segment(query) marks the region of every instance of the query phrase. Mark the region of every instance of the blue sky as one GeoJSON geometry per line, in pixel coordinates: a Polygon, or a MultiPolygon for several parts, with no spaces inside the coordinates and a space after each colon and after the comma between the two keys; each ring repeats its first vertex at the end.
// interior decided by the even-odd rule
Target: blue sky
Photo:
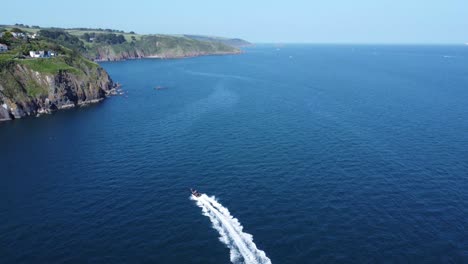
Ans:
{"type": "Polygon", "coordinates": [[[113,1],[93,0],[67,1],[48,0],[34,1],[22,1],[4,1],[1,5],[0,24],[9,24],[20,23],[44,26],[77,27],[95,27],[131,30],[141,33],[196,34],[214,35],[230,37],[241,37],[253,42],[295,42],[328,43],[468,43],[468,0],[308,0],[269,1],[257,0],[238,0],[234,1],[210,0],[168,0],[164,1],[154,0],[113,1]]]}

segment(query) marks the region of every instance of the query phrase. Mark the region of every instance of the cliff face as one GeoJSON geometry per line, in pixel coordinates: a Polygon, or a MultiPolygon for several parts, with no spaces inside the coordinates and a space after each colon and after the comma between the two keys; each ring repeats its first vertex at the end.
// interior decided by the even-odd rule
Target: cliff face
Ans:
{"type": "Polygon", "coordinates": [[[54,110],[68,108],[100,101],[113,91],[114,85],[112,81],[104,69],[96,65],[87,66],[70,70],[59,70],[56,72],[42,72],[34,70],[27,66],[19,63],[14,63],[5,68],[0,69],[0,121],[10,120],[27,116],[49,113],[54,110]]]}

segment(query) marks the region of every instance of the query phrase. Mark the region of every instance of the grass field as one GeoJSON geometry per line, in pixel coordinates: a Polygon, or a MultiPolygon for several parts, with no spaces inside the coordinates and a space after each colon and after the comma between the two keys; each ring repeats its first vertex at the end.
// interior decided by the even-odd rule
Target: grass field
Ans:
{"type": "Polygon", "coordinates": [[[59,72],[61,70],[66,70],[71,72],[78,73],[77,69],[65,63],[62,58],[58,57],[56,58],[43,58],[29,59],[25,59],[17,60],[18,63],[28,66],[31,69],[35,71],[44,73],[55,74],[59,72]]]}
{"type": "MultiPolygon", "coordinates": [[[[99,31],[85,30],[64,30],[67,32],[78,37],[79,37],[86,33],[94,33],[99,34],[108,33],[112,33],[110,32],[99,31]]],[[[142,35],[137,34],[123,33],[113,33],[119,35],[124,35],[126,41],[131,42],[132,40],[132,36],[135,37],[136,40],[141,40],[142,36],[142,35]]],[[[91,44],[92,46],[92,43],[88,43],[86,44],[91,44]]]]}

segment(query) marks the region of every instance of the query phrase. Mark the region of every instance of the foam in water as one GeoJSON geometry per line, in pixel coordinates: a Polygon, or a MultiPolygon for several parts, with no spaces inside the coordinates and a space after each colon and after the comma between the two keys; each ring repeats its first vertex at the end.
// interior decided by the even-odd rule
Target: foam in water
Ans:
{"type": "Polygon", "coordinates": [[[196,200],[197,204],[202,210],[204,215],[208,216],[213,225],[213,228],[219,232],[220,236],[220,241],[224,243],[230,250],[230,256],[231,262],[236,263],[255,264],[253,263],[264,264],[271,264],[271,260],[266,255],[264,251],[258,249],[253,241],[253,236],[247,233],[243,232],[243,228],[239,221],[230,214],[229,210],[216,201],[214,197],[209,197],[204,194],[197,198],[192,196],[192,200],[196,200]]]}

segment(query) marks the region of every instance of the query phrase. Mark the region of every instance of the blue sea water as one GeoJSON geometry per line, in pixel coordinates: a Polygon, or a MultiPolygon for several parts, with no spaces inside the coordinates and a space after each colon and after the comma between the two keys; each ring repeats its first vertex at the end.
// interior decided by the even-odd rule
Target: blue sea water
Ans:
{"type": "Polygon", "coordinates": [[[253,237],[255,244],[275,263],[468,263],[468,46],[439,46],[263,45],[247,49],[243,55],[204,57],[174,60],[137,60],[101,64],[114,79],[122,83],[126,95],[110,98],[101,104],[0,124],[0,263],[230,263],[230,250],[220,241],[218,232],[189,195],[188,188],[193,187],[218,199],[253,237]],[[156,90],[157,85],[167,89],[156,90]]]}

